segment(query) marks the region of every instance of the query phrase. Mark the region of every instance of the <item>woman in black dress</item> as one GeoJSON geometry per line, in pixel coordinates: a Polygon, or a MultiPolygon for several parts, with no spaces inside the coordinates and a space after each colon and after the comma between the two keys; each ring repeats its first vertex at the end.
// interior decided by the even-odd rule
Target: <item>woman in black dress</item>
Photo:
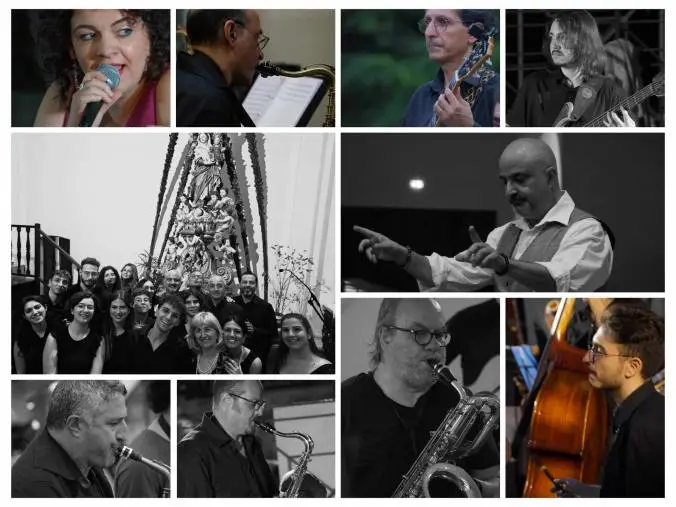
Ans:
{"type": "Polygon", "coordinates": [[[42,296],[28,296],[22,299],[22,311],[21,318],[18,324],[13,345],[13,355],[16,374],[43,374],[42,359],[46,339],[49,334],[49,326],[46,318],[47,312],[46,302],[42,296]]]}
{"type": "Polygon", "coordinates": [[[294,374],[335,374],[335,367],[328,359],[324,358],[315,342],[311,325],[305,316],[295,313],[290,313],[283,316],[281,320],[281,342],[278,349],[276,358],[271,363],[271,373],[294,374]]]}
{"type": "Polygon", "coordinates": [[[43,373],[48,374],[102,374],[104,358],[104,344],[100,334],[93,330],[90,325],[99,307],[99,303],[96,297],[90,292],[77,292],[69,300],[69,310],[73,320],[67,324],[56,323],[48,336],[43,353],[43,373]]]}
{"type": "Polygon", "coordinates": [[[128,288],[114,292],[111,297],[103,323],[102,332],[104,343],[104,374],[113,373],[133,373],[132,360],[133,349],[132,322],[133,318],[131,292],[128,288]]]}

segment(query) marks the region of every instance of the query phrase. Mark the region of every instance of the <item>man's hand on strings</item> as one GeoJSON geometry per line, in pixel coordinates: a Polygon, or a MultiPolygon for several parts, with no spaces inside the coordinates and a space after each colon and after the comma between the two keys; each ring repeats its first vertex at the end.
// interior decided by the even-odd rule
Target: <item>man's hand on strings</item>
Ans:
{"type": "Polygon", "coordinates": [[[461,97],[459,88],[454,92],[447,88],[439,97],[434,107],[434,111],[440,124],[447,127],[472,127],[474,124],[474,119],[470,104],[461,97]]]}

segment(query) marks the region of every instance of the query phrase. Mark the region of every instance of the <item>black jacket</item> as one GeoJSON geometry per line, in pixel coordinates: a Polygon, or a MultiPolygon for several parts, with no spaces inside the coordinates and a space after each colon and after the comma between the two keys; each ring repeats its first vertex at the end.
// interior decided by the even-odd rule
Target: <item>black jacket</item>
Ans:
{"type": "Polygon", "coordinates": [[[234,93],[227,83],[216,63],[205,54],[195,50],[194,54],[179,52],[177,56],[176,87],[176,126],[181,127],[254,126],[234,93]],[[250,125],[245,124],[250,121],[250,125]]]}

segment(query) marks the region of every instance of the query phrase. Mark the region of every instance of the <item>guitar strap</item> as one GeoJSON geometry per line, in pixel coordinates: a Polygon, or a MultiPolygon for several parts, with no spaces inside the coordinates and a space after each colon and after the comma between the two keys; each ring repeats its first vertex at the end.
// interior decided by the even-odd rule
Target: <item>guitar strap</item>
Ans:
{"type": "Polygon", "coordinates": [[[596,75],[578,87],[573,105],[573,110],[568,115],[569,107],[569,103],[564,104],[555,121],[554,125],[558,124],[564,118],[568,117],[570,123],[574,123],[580,120],[582,116],[595,101],[605,77],[596,75]]]}

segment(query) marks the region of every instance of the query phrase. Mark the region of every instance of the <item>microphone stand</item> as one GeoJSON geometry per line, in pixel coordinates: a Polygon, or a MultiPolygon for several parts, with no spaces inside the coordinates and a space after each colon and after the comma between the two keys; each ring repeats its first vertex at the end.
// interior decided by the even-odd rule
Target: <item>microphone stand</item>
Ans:
{"type": "Polygon", "coordinates": [[[321,310],[321,305],[319,301],[309,286],[292,271],[288,269],[280,269],[279,272],[287,272],[295,278],[299,282],[309,291],[310,297],[309,301],[310,305],[317,314],[323,324],[325,319],[323,314],[321,310]]]}

